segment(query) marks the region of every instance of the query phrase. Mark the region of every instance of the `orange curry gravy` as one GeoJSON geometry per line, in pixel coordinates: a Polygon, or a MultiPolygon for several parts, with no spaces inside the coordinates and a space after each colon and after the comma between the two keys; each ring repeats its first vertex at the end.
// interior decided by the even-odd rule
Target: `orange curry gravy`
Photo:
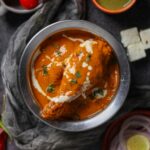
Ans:
{"type": "Polygon", "coordinates": [[[38,55],[35,59],[31,64],[30,81],[33,94],[39,105],[41,109],[41,114],[43,118],[48,119],[56,119],[80,120],[85,119],[101,111],[107,107],[111,101],[117,90],[119,85],[120,75],[119,67],[118,62],[114,53],[112,49],[106,41],[99,37],[90,33],[78,30],[70,30],[66,31],[63,31],[53,35],[46,40],[38,47],[36,51],[40,51],[38,55]]]}

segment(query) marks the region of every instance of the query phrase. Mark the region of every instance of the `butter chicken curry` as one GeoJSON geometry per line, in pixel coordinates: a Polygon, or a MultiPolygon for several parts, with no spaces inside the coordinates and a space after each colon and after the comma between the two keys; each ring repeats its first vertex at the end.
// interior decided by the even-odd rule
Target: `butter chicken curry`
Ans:
{"type": "Polygon", "coordinates": [[[90,117],[106,108],[109,103],[110,103],[118,88],[120,76],[119,71],[119,66],[115,55],[112,49],[108,43],[103,39],[92,34],[84,31],[76,30],[69,30],[67,31],[63,31],[53,35],[43,42],[37,49],[35,53],[32,58],[31,62],[30,81],[33,94],[38,104],[41,109],[41,116],[46,119],[57,120],[81,120],[90,117]]]}

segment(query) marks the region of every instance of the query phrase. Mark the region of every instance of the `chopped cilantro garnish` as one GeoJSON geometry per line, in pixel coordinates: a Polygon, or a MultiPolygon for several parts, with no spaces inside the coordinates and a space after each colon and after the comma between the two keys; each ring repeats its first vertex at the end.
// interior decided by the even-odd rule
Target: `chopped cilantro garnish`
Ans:
{"type": "Polygon", "coordinates": [[[47,88],[47,92],[52,93],[55,89],[54,85],[52,84],[50,84],[47,88]]]}
{"type": "Polygon", "coordinates": [[[43,75],[47,75],[48,73],[47,66],[43,66],[42,69],[43,67],[43,75]]]}
{"type": "Polygon", "coordinates": [[[78,83],[77,82],[77,80],[75,79],[71,79],[71,81],[70,82],[74,84],[78,83]]]}
{"type": "Polygon", "coordinates": [[[100,95],[104,96],[104,90],[102,89],[97,88],[93,91],[93,95],[95,98],[99,96],[100,95]]]}
{"type": "Polygon", "coordinates": [[[59,56],[60,56],[62,52],[58,50],[57,52],[56,50],[56,54],[59,56]]]}
{"type": "Polygon", "coordinates": [[[87,54],[89,55],[86,57],[86,60],[87,62],[90,61],[91,57],[91,54],[87,54]]]}
{"type": "Polygon", "coordinates": [[[11,140],[12,138],[12,137],[9,132],[8,130],[4,125],[1,119],[0,122],[0,128],[1,128],[7,133],[10,138],[11,140]]]}
{"type": "Polygon", "coordinates": [[[77,78],[80,78],[81,76],[80,72],[78,70],[75,75],[76,75],[77,78]]]}

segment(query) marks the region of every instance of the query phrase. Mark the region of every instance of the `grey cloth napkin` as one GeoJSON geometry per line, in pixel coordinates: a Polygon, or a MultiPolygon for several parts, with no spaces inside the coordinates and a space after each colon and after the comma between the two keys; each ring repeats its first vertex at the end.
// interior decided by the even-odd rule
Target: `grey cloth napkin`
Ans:
{"type": "Polygon", "coordinates": [[[91,131],[82,133],[68,133],[57,130],[46,125],[41,122],[31,114],[25,104],[18,88],[17,81],[18,66],[21,55],[25,47],[28,42],[40,29],[53,22],[58,20],[71,19],[79,19],[84,16],[85,10],[85,0],[51,0],[46,3],[44,7],[35,13],[29,20],[19,27],[12,37],[9,43],[7,51],[3,59],[2,63],[1,70],[5,92],[5,103],[4,110],[2,114],[2,118],[5,125],[8,129],[14,140],[18,148],[24,150],[71,150],[69,149],[76,150],[83,150],[83,149],[87,150],[87,146],[88,146],[94,143],[98,140],[99,134],[96,132],[91,131]]]}

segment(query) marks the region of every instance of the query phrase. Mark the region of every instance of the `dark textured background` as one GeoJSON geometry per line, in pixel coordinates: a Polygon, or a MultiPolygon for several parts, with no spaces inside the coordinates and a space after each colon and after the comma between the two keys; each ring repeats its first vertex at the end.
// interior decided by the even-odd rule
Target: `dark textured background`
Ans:
{"type": "MultiPolygon", "coordinates": [[[[120,36],[119,34],[122,29],[126,29],[127,28],[136,26],[140,29],[150,28],[150,1],[148,0],[138,0],[138,1],[134,7],[129,11],[125,13],[117,15],[109,15],[105,14],[97,9],[92,3],[91,0],[87,0],[87,12],[86,16],[87,20],[88,20],[99,25],[110,32],[119,40],[120,40],[120,36]]],[[[13,33],[14,33],[18,26],[28,19],[31,15],[18,15],[8,12],[7,12],[2,16],[0,16],[0,63],[5,52],[10,38],[13,33]]],[[[150,84],[150,73],[150,69],[148,64],[150,64],[150,52],[148,49],[147,52],[147,58],[131,64],[132,77],[132,81],[130,93],[135,92],[134,87],[137,85],[146,84],[150,84]]],[[[0,80],[0,102],[2,101],[3,95],[3,87],[1,79],[0,80]]],[[[13,144],[13,143],[9,144],[8,145],[8,150],[17,150],[13,144]]]]}

